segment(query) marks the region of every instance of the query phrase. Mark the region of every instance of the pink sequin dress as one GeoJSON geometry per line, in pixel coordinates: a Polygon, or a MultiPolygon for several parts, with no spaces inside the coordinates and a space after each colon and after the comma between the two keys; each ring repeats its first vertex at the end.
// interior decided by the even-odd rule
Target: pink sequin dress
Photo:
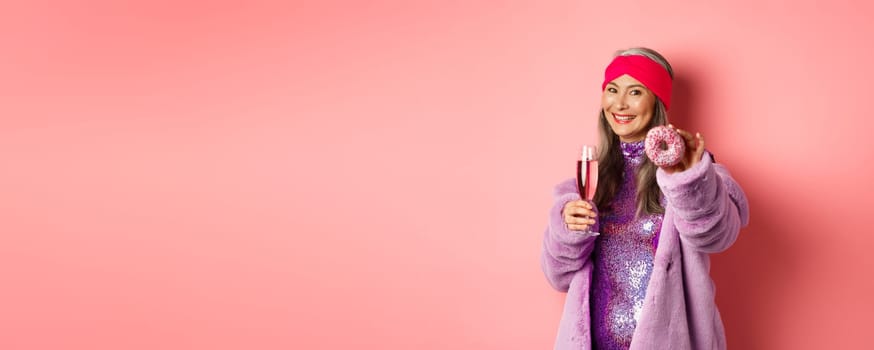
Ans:
{"type": "Polygon", "coordinates": [[[593,252],[594,267],[592,276],[591,303],[592,344],[594,349],[628,349],[642,309],[646,291],[653,268],[653,262],[663,218],[663,214],[646,214],[636,217],[636,184],[635,173],[645,158],[644,141],[630,143],[619,143],[625,161],[623,177],[620,187],[609,208],[601,209],[600,220],[600,236],[596,239],[593,252]]]}

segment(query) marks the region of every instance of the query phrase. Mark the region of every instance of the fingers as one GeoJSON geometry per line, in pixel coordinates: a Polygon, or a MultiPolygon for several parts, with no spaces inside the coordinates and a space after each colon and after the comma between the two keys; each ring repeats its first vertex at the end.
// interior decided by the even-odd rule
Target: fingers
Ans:
{"type": "Polygon", "coordinates": [[[577,230],[582,231],[587,230],[590,226],[594,224],[597,214],[594,212],[591,204],[585,201],[579,200],[568,202],[565,206],[563,212],[564,220],[570,230],[577,230]]]}
{"type": "Polygon", "coordinates": [[[685,130],[677,128],[671,124],[669,124],[668,127],[674,130],[685,140],[687,151],[687,155],[691,153],[693,161],[699,160],[703,154],[704,150],[704,139],[700,132],[693,135],[693,134],[685,130]]]}
{"type": "Polygon", "coordinates": [[[569,225],[592,225],[596,222],[594,217],[584,217],[576,216],[568,215],[570,216],[565,216],[565,223],[569,225]]]}
{"type": "Polygon", "coordinates": [[[700,134],[702,133],[696,133],[697,145],[693,154],[693,160],[700,160],[703,155],[705,148],[704,143],[704,139],[703,135],[700,134]]]}
{"type": "Polygon", "coordinates": [[[672,129],[678,133],[685,141],[688,147],[689,146],[694,146],[695,139],[691,133],[682,129],[677,128],[671,124],[667,126],[672,129]]]}
{"type": "Polygon", "coordinates": [[[596,215],[592,207],[592,205],[585,201],[580,200],[569,202],[565,207],[565,215],[592,217],[596,215]]]}
{"type": "Polygon", "coordinates": [[[589,202],[582,200],[574,200],[576,201],[571,201],[565,204],[566,209],[568,207],[583,208],[591,210],[593,208],[591,204],[589,202]]]}
{"type": "Polygon", "coordinates": [[[668,124],[668,127],[677,132],[685,141],[686,149],[684,156],[677,165],[670,167],[664,167],[665,171],[670,174],[688,169],[698,163],[702,157],[705,149],[704,144],[704,139],[700,132],[693,134],[687,131],[677,128],[671,124],[668,124]]]}

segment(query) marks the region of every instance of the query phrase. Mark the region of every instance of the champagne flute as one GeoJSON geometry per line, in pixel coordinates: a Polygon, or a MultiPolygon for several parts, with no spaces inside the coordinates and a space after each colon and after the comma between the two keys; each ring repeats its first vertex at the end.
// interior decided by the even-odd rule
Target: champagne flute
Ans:
{"type": "Polygon", "coordinates": [[[598,164],[596,156],[596,147],[591,145],[585,145],[582,147],[581,158],[577,162],[577,183],[578,189],[581,199],[591,201],[594,197],[596,189],[598,177],[598,164]]]}

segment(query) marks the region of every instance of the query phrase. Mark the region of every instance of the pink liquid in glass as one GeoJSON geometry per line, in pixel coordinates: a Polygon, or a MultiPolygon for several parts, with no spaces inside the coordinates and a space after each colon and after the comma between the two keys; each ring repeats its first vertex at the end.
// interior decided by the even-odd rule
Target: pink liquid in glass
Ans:
{"type": "Polygon", "coordinates": [[[577,179],[578,191],[581,198],[591,201],[594,197],[597,188],[598,170],[598,163],[595,156],[595,146],[583,146],[581,159],[577,163],[577,179]]]}
{"type": "Polygon", "coordinates": [[[585,181],[585,200],[593,200],[596,191],[598,178],[598,160],[592,160],[588,162],[588,166],[587,175],[585,181]]]}

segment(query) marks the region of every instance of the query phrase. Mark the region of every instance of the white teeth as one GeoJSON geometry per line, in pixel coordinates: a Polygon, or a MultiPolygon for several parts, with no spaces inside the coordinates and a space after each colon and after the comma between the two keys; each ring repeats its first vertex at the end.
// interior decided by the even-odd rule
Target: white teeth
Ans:
{"type": "Polygon", "coordinates": [[[635,116],[625,116],[615,115],[614,113],[614,117],[618,120],[623,121],[628,121],[634,119],[635,116]]]}

